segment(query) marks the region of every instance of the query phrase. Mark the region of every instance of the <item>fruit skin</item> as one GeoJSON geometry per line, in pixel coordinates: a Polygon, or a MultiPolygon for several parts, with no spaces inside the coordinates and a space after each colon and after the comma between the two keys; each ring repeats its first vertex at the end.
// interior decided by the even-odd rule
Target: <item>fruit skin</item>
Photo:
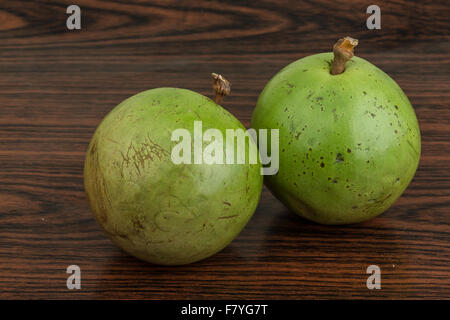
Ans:
{"type": "Polygon", "coordinates": [[[171,142],[171,131],[180,128],[188,129],[193,139],[193,122],[199,120],[203,121],[203,131],[209,128],[217,128],[225,135],[225,129],[245,128],[235,117],[206,97],[188,90],[173,88],[159,88],[142,92],[125,100],[109,113],[98,127],[88,148],[84,171],[84,182],[91,209],[96,219],[102,226],[113,242],[130,254],[151,263],[167,265],[187,264],[210,256],[224,248],[243,228],[251,217],[257,205],[262,188],[261,165],[180,164],[176,166],[171,160],[171,149],[177,142],[171,142]]]}
{"type": "Polygon", "coordinates": [[[252,117],[252,127],[256,129],[266,128],[279,129],[280,141],[280,164],[278,174],[265,177],[265,182],[274,195],[292,210],[304,218],[323,224],[341,224],[356,223],[375,217],[391,206],[407,187],[413,177],[418,165],[420,156],[420,132],[414,111],[407,97],[396,83],[389,76],[366,60],[356,57],[347,62],[345,72],[337,75],[330,75],[330,66],[333,59],[333,53],[321,53],[298,60],[287,66],[271,79],[260,95],[252,117]]]}

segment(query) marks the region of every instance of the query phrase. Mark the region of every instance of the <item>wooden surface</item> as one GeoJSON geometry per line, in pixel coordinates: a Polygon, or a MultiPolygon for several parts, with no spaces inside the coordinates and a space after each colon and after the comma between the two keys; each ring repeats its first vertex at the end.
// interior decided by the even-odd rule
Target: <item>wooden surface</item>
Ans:
{"type": "Polygon", "coordinates": [[[140,1],[23,1],[1,0],[0,5],[0,298],[61,298],[78,299],[141,298],[150,299],[239,298],[248,299],[361,298],[450,298],[450,123],[449,94],[450,49],[448,1],[396,1],[381,3],[382,30],[366,30],[366,1],[140,1]],[[317,225],[303,220],[291,213],[265,189],[253,218],[241,234],[222,252],[204,261],[183,267],[163,267],[146,264],[126,255],[110,242],[92,216],[84,193],[82,173],[86,149],[96,126],[111,109],[125,98],[145,89],[164,86],[184,87],[210,96],[211,72],[222,73],[233,82],[232,94],[223,105],[248,126],[258,95],[268,80],[285,65],[307,55],[330,50],[334,41],[346,34],[361,40],[355,54],[376,64],[396,80],[411,100],[420,122],[423,151],[419,169],[412,183],[395,205],[378,218],[357,225],[334,227],[317,225]],[[66,6],[74,3],[82,8],[82,30],[66,30],[66,6]],[[82,290],[66,289],[66,267],[72,264],[80,265],[82,272],[82,290]],[[372,264],[380,265],[382,275],[382,290],[368,290],[366,268],[372,264]]]}

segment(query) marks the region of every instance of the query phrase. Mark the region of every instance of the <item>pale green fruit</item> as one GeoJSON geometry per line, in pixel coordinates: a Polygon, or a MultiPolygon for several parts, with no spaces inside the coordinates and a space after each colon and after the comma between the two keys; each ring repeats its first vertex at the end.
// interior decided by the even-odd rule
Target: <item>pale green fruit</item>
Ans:
{"type": "Polygon", "coordinates": [[[109,113],[96,130],[87,152],[84,173],[85,187],[91,208],[96,218],[113,241],[126,252],[148,262],[166,265],[186,264],[206,258],[221,250],[233,240],[249,221],[258,203],[262,187],[261,164],[234,165],[226,164],[174,164],[171,160],[171,151],[176,142],[171,142],[171,133],[178,128],[189,129],[193,138],[193,122],[202,120],[203,129],[218,128],[225,136],[225,129],[245,129],[241,123],[227,111],[208,98],[192,91],[173,88],[160,88],[142,92],[124,101],[109,113]]]}

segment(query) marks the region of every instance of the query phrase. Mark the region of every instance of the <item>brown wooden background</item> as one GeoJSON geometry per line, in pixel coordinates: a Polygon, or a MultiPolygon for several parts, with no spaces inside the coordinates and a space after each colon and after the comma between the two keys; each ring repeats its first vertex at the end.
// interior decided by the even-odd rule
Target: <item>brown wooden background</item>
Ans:
{"type": "Polygon", "coordinates": [[[449,76],[450,66],[449,1],[405,1],[376,2],[382,9],[382,30],[366,30],[366,9],[373,1],[254,1],[146,1],[142,0],[100,1],[23,1],[1,0],[0,5],[0,298],[87,298],[98,299],[121,298],[169,299],[214,298],[298,299],[313,298],[450,298],[450,109],[449,76]],[[307,55],[330,50],[335,40],[347,34],[361,40],[355,54],[371,61],[393,77],[405,91],[415,108],[423,135],[423,153],[416,177],[400,200],[382,216],[358,225],[335,227],[317,225],[303,220],[291,213],[265,189],[259,207],[250,223],[231,245],[212,258],[184,267],[163,267],[146,264],[124,254],[107,239],[89,211],[83,188],[82,172],[85,152],[95,128],[108,111],[128,96],[149,88],[164,86],[184,87],[209,95],[211,91],[210,72],[222,73],[233,82],[233,92],[224,105],[247,126],[258,95],[268,80],[285,65],[307,55]],[[77,3],[82,9],[82,31],[66,30],[66,6],[77,3]],[[69,291],[66,287],[66,267],[73,263],[82,268],[82,290],[69,291]],[[378,264],[382,271],[382,290],[368,290],[366,269],[369,264],[378,264]]]}

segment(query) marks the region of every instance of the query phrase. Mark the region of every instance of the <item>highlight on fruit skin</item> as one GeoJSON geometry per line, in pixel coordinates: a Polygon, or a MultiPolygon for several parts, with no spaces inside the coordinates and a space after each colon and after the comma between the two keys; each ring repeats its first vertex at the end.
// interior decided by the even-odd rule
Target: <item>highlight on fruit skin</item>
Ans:
{"type": "MultiPolygon", "coordinates": [[[[128,253],[142,260],[161,265],[181,265],[205,259],[226,247],[246,225],[256,209],[262,188],[261,164],[174,164],[171,158],[171,150],[177,142],[171,140],[171,135],[176,129],[184,128],[193,136],[194,121],[201,121],[203,128],[214,128],[225,134],[226,129],[246,129],[236,118],[209,98],[190,90],[175,88],[156,88],[139,93],[127,99],[114,108],[103,120],[95,131],[87,151],[84,170],[84,183],[90,207],[96,219],[113,242],[128,253]]],[[[215,79],[220,97],[229,93],[230,83],[221,75],[215,79]]]]}
{"type": "Polygon", "coordinates": [[[421,147],[419,126],[414,110],[405,94],[392,78],[371,63],[354,55],[353,50],[359,41],[346,36],[335,44],[332,52],[315,54],[298,60],[285,67],[269,81],[260,95],[251,120],[251,128],[280,128],[280,163],[278,175],[265,177],[265,182],[272,193],[294,212],[304,218],[323,224],[344,224],[361,222],[372,218],[387,210],[401,195],[412,179],[419,163],[421,147]]]}

